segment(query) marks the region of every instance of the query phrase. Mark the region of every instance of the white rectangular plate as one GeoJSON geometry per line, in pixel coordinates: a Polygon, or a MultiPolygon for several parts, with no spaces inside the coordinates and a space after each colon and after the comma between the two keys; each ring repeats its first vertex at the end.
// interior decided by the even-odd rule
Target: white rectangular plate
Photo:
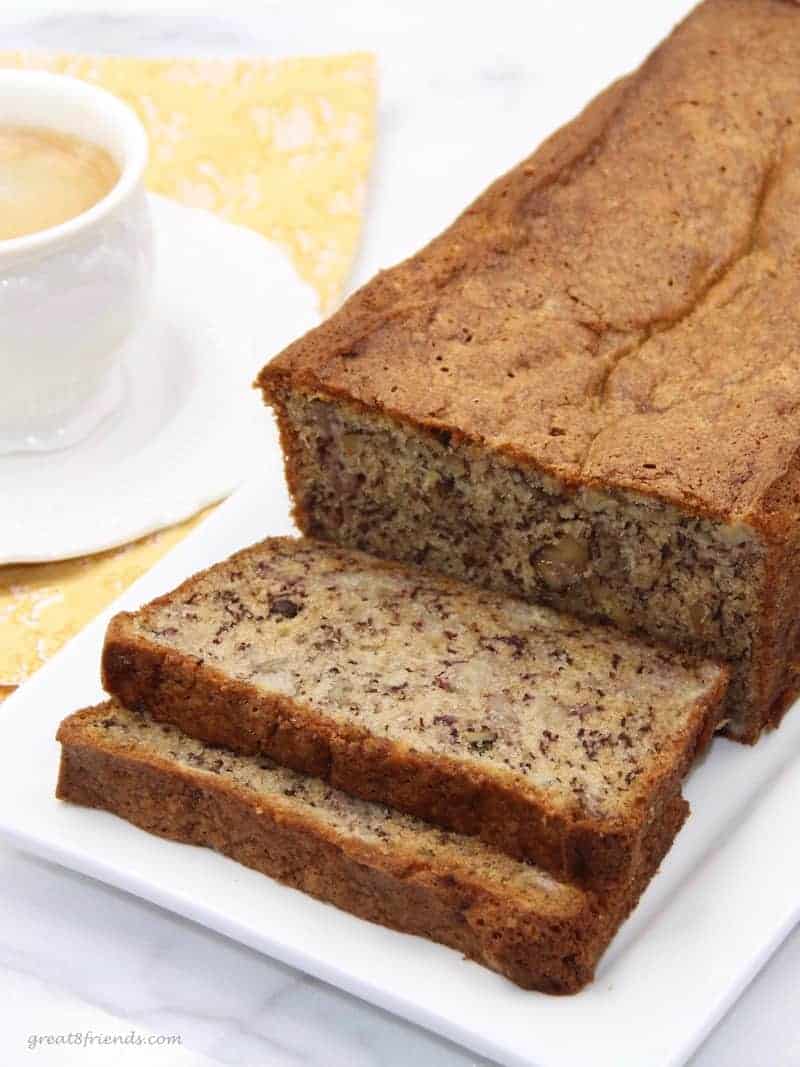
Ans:
{"type": "Polygon", "coordinates": [[[42,669],[0,708],[0,741],[6,754],[0,785],[0,833],[16,845],[145,898],[310,973],[505,1064],[544,1067],[618,1067],[622,1064],[673,1067],[684,1062],[800,917],[800,851],[797,847],[796,815],[800,791],[800,710],[789,715],[780,729],[751,750],[719,739],[686,788],[694,812],[658,876],[606,955],[593,986],[575,997],[557,998],[525,992],[445,948],[361,921],[277,884],[210,851],[158,840],[108,814],[74,807],[54,800],[59,751],[53,736],[63,715],[102,698],[97,669],[105,624],[113,611],[131,608],[171,588],[194,571],[263,536],[292,531],[278,454],[274,443],[265,459],[264,479],[241,490],[42,669]]]}

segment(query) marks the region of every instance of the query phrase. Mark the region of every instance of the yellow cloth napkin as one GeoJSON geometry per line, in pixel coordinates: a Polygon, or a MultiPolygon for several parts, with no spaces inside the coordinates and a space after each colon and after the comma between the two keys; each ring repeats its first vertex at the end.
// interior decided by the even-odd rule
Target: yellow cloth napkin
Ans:
{"type": "MultiPolygon", "coordinates": [[[[376,76],[373,57],[364,54],[280,60],[220,59],[204,60],[0,53],[0,67],[26,67],[62,72],[99,84],[126,100],[139,113],[150,138],[151,155],[147,178],[150,189],[258,230],[287,249],[299,273],[318,292],[322,311],[328,312],[339,300],[360,235],[365,183],[375,141],[376,76]]],[[[0,567],[0,700],[184,536],[203,516],[196,516],[185,523],[114,550],[75,561],[0,567]]]]}

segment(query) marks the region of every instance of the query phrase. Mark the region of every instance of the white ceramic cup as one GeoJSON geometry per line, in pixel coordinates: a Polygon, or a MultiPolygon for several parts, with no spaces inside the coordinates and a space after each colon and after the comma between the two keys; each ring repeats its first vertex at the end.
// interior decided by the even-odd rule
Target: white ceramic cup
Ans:
{"type": "Polygon", "coordinates": [[[144,315],[153,272],[153,240],[144,183],[148,151],[146,131],[132,110],[112,94],[71,77],[29,71],[0,71],[0,125],[31,126],[80,137],[108,151],[121,174],[108,194],[83,213],[53,227],[0,242],[0,452],[42,451],[69,446],[89,433],[118,405],[121,394],[119,361],[122,348],[144,315]]]}

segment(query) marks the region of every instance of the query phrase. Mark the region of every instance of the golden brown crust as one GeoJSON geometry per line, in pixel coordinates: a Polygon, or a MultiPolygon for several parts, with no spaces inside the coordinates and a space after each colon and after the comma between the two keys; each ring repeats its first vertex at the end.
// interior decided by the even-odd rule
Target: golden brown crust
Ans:
{"type": "Polygon", "coordinates": [[[415,257],[373,279],[330,320],[294,344],[262,371],[259,382],[269,399],[282,387],[340,397],[420,426],[445,429],[556,476],[569,485],[594,484],[654,495],[695,513],[751,524],[782,543],[797,524],[796,457],[800,443],[800,369],[795,352],[800,320],[800,227],[794,206],[800,193],[800,81],[800,9],[777,0],[706,0],[633,75],[612,87],[514,170],[490,187],[445,233],[415,257]],[[783,506],[764,504],[776,486],[789,484],[783,506]]]}
{"type": "Polygon", "coordinates": [[[356,844],[302,814],[293,817],[271,805],[268,797],[245,789],[223,777],[192,770],[134,746],[126,748],[95,735],[90,728],[107,712],[108,704],[78,712],[63,722],[58,733],[63,753],[57,795],[63,800],[108,810],[153,833],[174,840],[211,847],[252,868],[361,917],[401,931],[421,935],[448,945],[526,988],[553,993],[574,993],[592,979],[597,960],[649,881],[686,815],[684,802],[675,802],[657,831],[648,838],[635,884],[604,904],[589,895],[574,894],[584,902],[569,912],[550,910],[503,886],[462,877],[432,856],[427,864],[393,852],[356,844]]]}
{"type": "MultiPolygon", "coordinates": [[[[129,709],[145,712],[209,744],[218,744],[247,755],[263,754],[302,773],[322,778],[349,794],[388,805],[460,833],[475,835],[515,857],[533,861],[559,878],[599,890],[631,881],[647,837],[665,820],[680,797],[681,783],[697,754],[706,748],[718,723],[729,672],[722,668],[687,715],[687,725],[642,772],[631,788],[624,815],[594,817],[561,808],[545,792],[515,778],[506,781],[488,769],[446,756],[417,751],[356,725],[336,721],[317,710],[233,676],[202,660],[202,648],[192,656],[142,633],[135,615],[122,613],[109,623],[102,658],[103,687],[129,709]]],[[[192,598],[199,574],[172,593],[157,599],[155,605],[192,598]]],[[[231,557],[235,565],[265,550],[258,544],[231,557]]],[[[375,569],[406,570],[394,564],[370,561],[375,569]]],[[[435,579],[441,585],[462,589],[459,583],[435,579]]]]}

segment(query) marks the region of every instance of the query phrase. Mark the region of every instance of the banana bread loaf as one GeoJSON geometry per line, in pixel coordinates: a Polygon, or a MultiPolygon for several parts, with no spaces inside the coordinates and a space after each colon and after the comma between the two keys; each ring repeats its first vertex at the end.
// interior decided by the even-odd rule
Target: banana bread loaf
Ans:
{"type": "Polygon", "coordinates": [[[237,554],[134,613],[118,615],[110,624],[102,657],[105,689],[129,709],[144,710],[199,739],[247,754],[262,754],[365,799],[384,803],[462,833],[474,834],[516,857],[532,860],[555,875],[598,889],[632,880],[648,835],[680,804],[681,781],[698,750],[704,747],[718,721],[727,672],[711,662],[691,663],[602,627],[592,627],[538,606],[466,586],[449,579],[318,542],[276,537],[237,554]]]}
{"type": "Polygon", "coordinates": [[[523,163],[493,185],[444,234],[410,260],[376,277],[329,320],[264,367],[258,381],[278,416],[297,523],[307,533],[391,558],[402,559],[593,619],[604,619],[682,650],[729,660],[735,665],[726,713],[730,735],[751,742],[783,713],[800,680],[800,212],[800,6],[780,0],[706,0],[634,73],[613,85],[523,163]]]}
{"type": "Polygon", "coordinates": [[[246,865],[363,918],[446,944],[524,987],[552,993],[573,993],[591,979],[598,959],[657,868],[686,812],[676,801],[648,841],[634,883],[607,901],[557,881],[533,866],[510,859],[473,838],[446,833],[384,807],[356,800],[315,779],[300,776],[263,758],[243,757],[193,741],[173,728],[109,703],[77,713],[63,722],[57,735],[63,751],[57,794],[63,800],[110,811],[155,834],[178,841],[210,847],[246,865]]]}

